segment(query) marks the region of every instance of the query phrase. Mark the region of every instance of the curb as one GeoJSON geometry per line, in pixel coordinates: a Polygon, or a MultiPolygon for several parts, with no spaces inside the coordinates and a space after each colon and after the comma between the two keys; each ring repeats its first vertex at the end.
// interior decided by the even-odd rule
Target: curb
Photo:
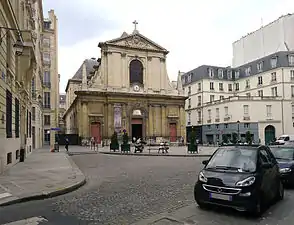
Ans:
{"type": "Polygon", "coordinates": [[[54,191],[46,193],[38,194],[26,197],[20,197],[20,198],[9,201],[8,202],[0,203],[0,207],[2,206],[6,206],[14,204],[20,203],[37,200],[42,200],[46,199],[51,198],[65,194],[73,191],[76,190],[86,184],[86,178],[83,179],[83,180],[69,187],[65,188],[61,190],[54,191]]]}
{"type": "Polygon", "coordinates": [[[212,155],[210,154],[204,154],[198,155],[194,154],[194,155],[192,154],[188,155],[187,153],[186,155],[180,154],[175,154],[171,155],[167,154],[156,154],[140,153],[121,153],[117,152],[119,153],[109,152],[99,152],[100,154],[113,155],[123,156],[127,155],[132,156],[153,156],[170,157],[209,157],[212,155]]]}

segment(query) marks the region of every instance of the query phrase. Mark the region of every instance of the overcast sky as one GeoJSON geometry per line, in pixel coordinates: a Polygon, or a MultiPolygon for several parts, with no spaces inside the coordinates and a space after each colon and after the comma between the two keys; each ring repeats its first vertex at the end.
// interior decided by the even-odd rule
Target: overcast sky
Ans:
{"type": "Polygon", "coordinates": [[[54,9],[59,21],[59,72],[61,76],[60,91],[64,93],[68,78],[71,78],[86,58],[100,57],[100,50],[97,46],[100,41],[106,41],[118,37],[125,31],[129,33],[133,31],[134,27],[132,23],[136,19],[139,23],[137,27],[140,33],[169,50],[167,61],[168,74],[171,80],[176,80],[178,70],[185,72],[204,64],[227,66],[231,65],[232,57],[232,42],[261,27],[262,22],[266,24],[285,14],[294,12],[294,0],[288,0],[183,0],[179,1],[163,0],[150,0],[146,1],[128,0],[43,0],[45,18],[49,9],[54,9]]]}

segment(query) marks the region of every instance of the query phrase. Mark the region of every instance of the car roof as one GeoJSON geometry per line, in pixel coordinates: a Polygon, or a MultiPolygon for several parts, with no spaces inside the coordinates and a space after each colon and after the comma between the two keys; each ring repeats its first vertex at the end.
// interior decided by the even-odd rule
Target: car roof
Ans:
{"type": "Polygon", "coordinates": [[[257,148],[262,146],[263,145],[255,144],[223,144],[219,146],[222,147],[242,147],[253,148],[257,148]]]}
{"type": "Polygon", "coordinates": [[[286,144],[288,145],[272,145],[268,147],[272,148],[294,148],[294,145],[286,144]]]}

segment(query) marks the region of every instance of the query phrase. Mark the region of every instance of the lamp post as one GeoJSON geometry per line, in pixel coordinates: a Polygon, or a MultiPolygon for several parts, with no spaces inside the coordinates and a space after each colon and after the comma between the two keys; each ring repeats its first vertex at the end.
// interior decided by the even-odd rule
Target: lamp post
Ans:
{"type": "Polygon", "coordinates": [[[238,119],[237,124],[237,128],[238,140],[237,138],[238,142],[240,139],[239,135],[240,137],[240,122],[238,119]]]}

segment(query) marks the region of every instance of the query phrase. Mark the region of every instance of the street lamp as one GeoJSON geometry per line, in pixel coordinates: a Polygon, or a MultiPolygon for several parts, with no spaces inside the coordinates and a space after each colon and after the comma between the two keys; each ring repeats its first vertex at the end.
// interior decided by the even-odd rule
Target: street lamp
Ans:
{"type": "Polygon", "coordinates": [[[21,54],[22,56],[24,46],[22,42],[18,39],[14,45],[12,46],[14,47],[16,51],[16,55],[20,56],[21,54]]]}
{"type": "Polygon", "coordinates": [[[238,119],[237,124],[237,128],[238,138],[238,142],[240,139],[240,122],[238,119]]]}

